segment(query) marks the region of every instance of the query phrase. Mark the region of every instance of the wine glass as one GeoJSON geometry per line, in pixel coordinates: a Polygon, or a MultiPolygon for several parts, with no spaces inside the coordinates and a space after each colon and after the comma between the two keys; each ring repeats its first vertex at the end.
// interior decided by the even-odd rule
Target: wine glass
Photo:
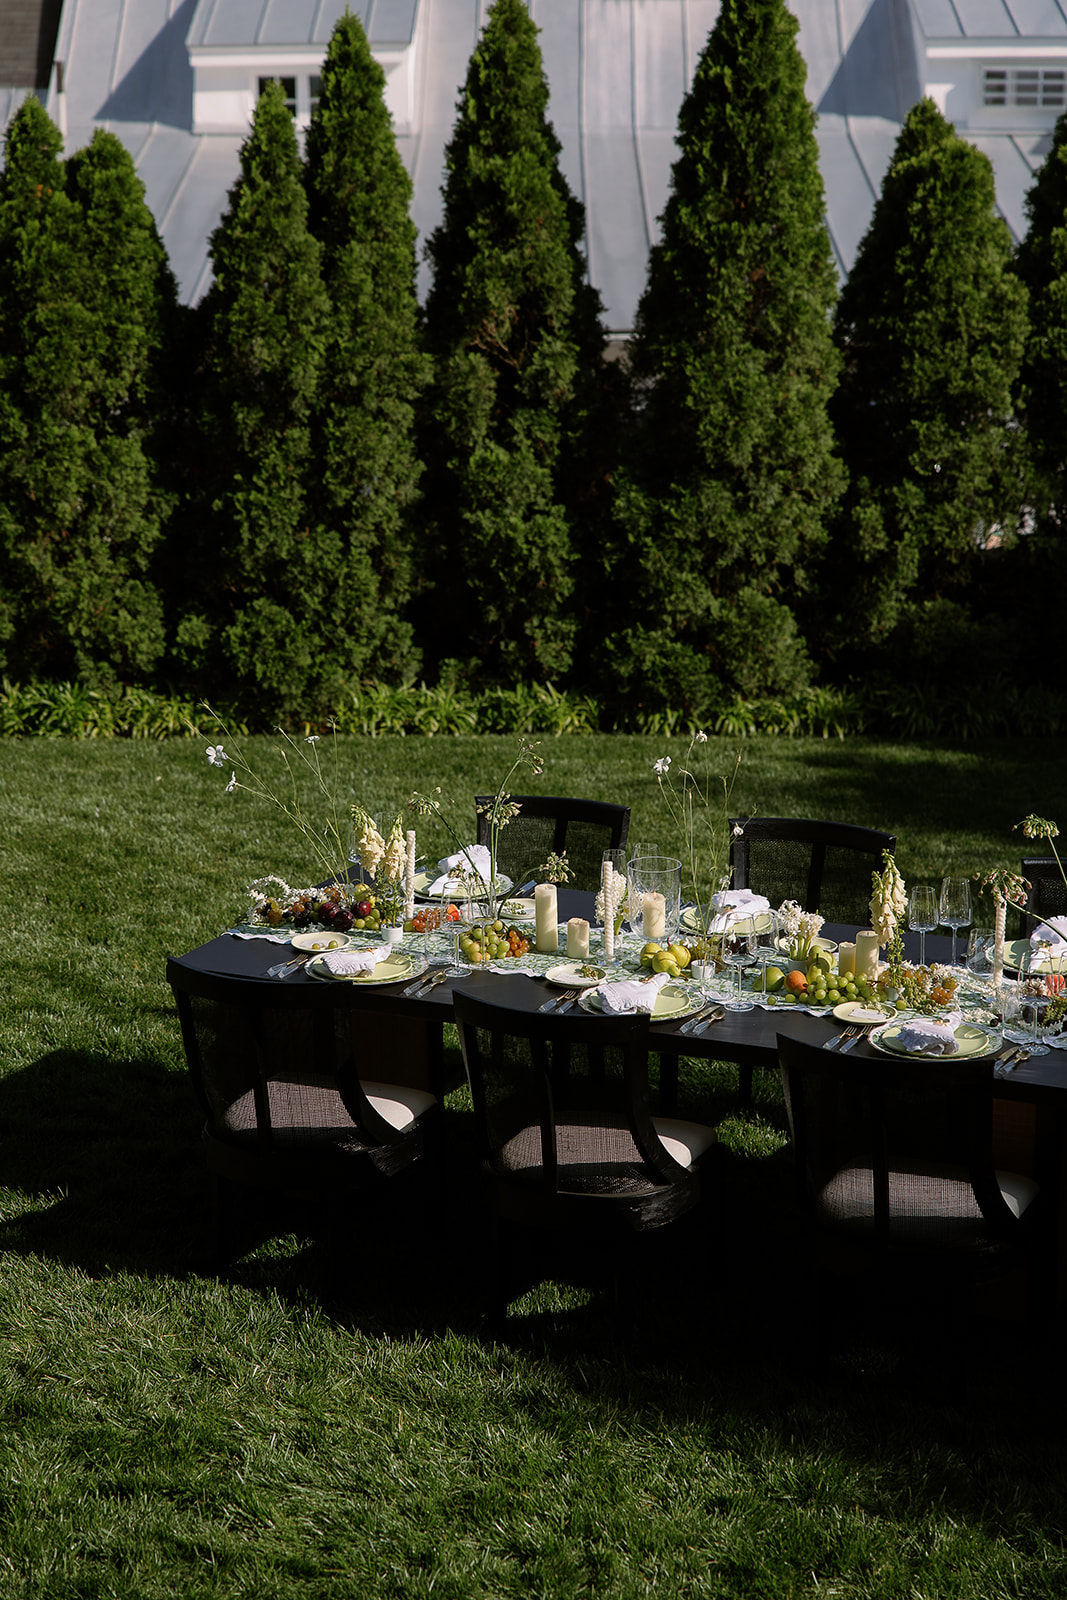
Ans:
{"type": "Polygon", "coordinates": [[[726,1009],[739,1012],[753,1009],[754,1001],[744,996],[741,984],[741,975],[744,968],[754,963],[756,934],[751,919],[734,920],[722,934],[722,956],[724,961],[736,971],[735,998],[723,1002],[726,1009]]]}
{"type": "Polygon", "coordinates": [[[927,933],[936,931],[939,922],[937,897],[933,886],[920,885],[912,888],[909,898],[908,909],[908,930],[920,932],[920,966],[925,966],[925,937],[927,933]]]}
{"type": "Polygon", "coordinates": [[[969,879],[961,877],[945,877],[942,881],[939,905],[939,922],[952,929],[951,965],[955,967],[957,963],[957,935],[959,928],[969,925],[972,919],[971,891],[969,879]]]}
{"type": "Polygon", "coordinates": [[[779,920],[776,912],[771,909],[757,914],[754,920],[754,955],[761,968],[761,991],[766,997],[766,979],[767,967],[778,957],[780,932],[779,920]]]}

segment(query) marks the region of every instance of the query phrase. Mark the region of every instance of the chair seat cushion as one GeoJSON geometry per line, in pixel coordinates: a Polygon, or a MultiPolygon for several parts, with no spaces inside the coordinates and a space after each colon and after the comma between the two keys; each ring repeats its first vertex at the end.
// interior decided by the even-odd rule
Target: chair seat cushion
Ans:
{"type": "Polygon", "coordinates": [[[652,1120],[657,1134],[667,1151],[680,1165],[687,1167],[696,1161],[710,1148],[717,1143],[717,1136],[713,1128],[679,1119],[654,1116],[652,1120]]]}
{"type": "MultiPolygon", "coordinates": [[[[577,1121],[556,1123],[558,1190],[579,1193],[652,1193],[666,1186],[666,1180],[643,1162],[628,1125],[577,1121]]],[[[676,1119],[653,1118],[656,1131],[669,1154],[687,1171],[717,1141],[714,1129],[676,1119]]],[[[512,1179],[540,1181],[543,1171],[540,1127],[530,1124],[511,1137],[498,1152],[494,1167],[512,1179]]]]}
{"type": "MultiPolygon", "coordinates": [[[[315,1079],[309,1076],[299,1081],[271,1079],[267,1088],[272,1140],[279,1143],[314,1142],[356,1149],[367,1148],[367,1143],[351,1118],[333,1081],[315,1079]]],[[[436,1103],[434,1096],[426,1091],[403,1085],[366,1081],[361,1085],[372,1108],[398,1132],[407,1127],[436,1103]]],[[[227,1138],[259,1138],[254,1092],[247,1091],[225,1108],[215,1127],[227,1138]]]]}
{"type": "Polygon", "coordinates": [[[436,1097],[427,1091],[404,1085],[383,1083],[361,1079],[361,1087],[372,1107],[385,1121],[398,1130],[403,1128],[431,1109],[436,1103],[436,1097]]]}
{"type": "MultiPolygon", "coordinates": [[[[955,1169],[917,1171],[889,1171],[889,1234],[891,1243],[922,1247],[973,1249],[988,1246],[996,1237],[979,1206],[967,1176],[955,1169]]],[[[874,1227],[874,1202],[872,1175],[867,1167],[847,1167],[838,1171],[819,1191],[815,1205],[822,1221],[845,1231],[860,1232],[874,1227]]],[[[996,1177],[1003,1200],[1014,1217],[1021,1218],[1038,1193],[1038,1185],[1021,1174],[997,1172],[996,1177]]]]}

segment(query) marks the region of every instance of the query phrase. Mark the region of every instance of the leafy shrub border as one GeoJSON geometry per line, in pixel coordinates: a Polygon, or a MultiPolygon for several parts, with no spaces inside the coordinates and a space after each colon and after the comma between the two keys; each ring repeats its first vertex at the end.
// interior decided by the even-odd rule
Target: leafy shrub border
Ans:
{"type": "MultiPolygon", "coordinates": [[[[919,696],[906,687],[890,685],[811,688],[787,699],[733,700],[707,712],[700,722],[681,712],[634,710],[627,718],[606,710],[594,697],[544,684],[477,692],[453,687],[370,683],[352,687],[329,716],[291,726],[290,732],[309,733],[334,725],[339,733],[376,736],[538,733],[547,736],[617,732],[684,737],[701,727],[708,733],[734,739],[759,735],[838,738],[867,733],[884,737],[969,739],[1018,733],[1024,692],[1008,684],[979,695],[966,686],[954,693],[943,686],[937,695],[919,696]]],[[[203,711],[196,701],[131,685],[113,693],[71,682],[16,684],[0,679],[0,736],[158,739],[190,736],[203,711]]],[[[1026,690],[1026,716],[1050,738],[1067,731],[1067,714],[1055,692],[1026,690]]],[[[240,734],[268,731],[262,720],[240,705],[216,706],[227,727],[240,734]]]]}

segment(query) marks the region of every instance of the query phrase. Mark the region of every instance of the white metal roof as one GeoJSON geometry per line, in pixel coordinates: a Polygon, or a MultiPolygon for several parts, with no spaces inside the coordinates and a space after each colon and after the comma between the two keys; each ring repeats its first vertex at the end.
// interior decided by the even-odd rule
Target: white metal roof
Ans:
{"type": "MultiPolygon", "coordinates": [[[[186,301],[199,300],[211,279],[206,247],[238,171],[238,151],[247,126],[224,133],[193,133],[194,63],[236,49],[276,60],[290,47],[302,61],[324,50],[345,0],[65,0],[55,57],[63,66],[63,94],[54,75],[47,107],[62,129],[68,152],[85,145],[98,125],[120,136],[133,153],[186,301]]],[[[530,0],[551,92],[550,113],[562,142],[565,176],[586,205],[588,263],[613,331],[629,329],[644,282],[648,250],[667,196],[678,107],[718,11],[720,0],[530,0]]],[[[906,111],[939,76],[968,73],[967,50],[986,63],[1006,51],[1021,59],[1067,56],[1067,0],[792,0],[818,126],[830,232],[842,273],[851,266],[906,111]]],[[[452,131],[458,94],[489,0],[355,0],[373,49],[413,64],[411,115],[397,139],[414,183],[413,215],[423,241],[439,220],[444,147],[452,131]]],[[[1017,236],[1023,228],[1022,198],[1048,146],[1052,119],[992,113],[970,137],[994,162],[1000,207],[1017,236]]]]}

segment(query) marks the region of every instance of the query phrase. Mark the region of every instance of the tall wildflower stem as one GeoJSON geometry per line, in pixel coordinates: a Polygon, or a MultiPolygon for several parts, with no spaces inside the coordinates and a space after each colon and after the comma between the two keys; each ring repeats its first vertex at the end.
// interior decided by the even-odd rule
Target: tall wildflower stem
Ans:
{"type": "Polygon", "coordinates": [[[736,753],[728,776],[708,774],[702,781],[693,770],[693,748],[707,742],[707,734],[699,730],[691,736],[679,774],[680,784],[676,785],[670,774],[671,758],[667,756],[656,761],[653,767],[667,811],[683,842],[680,853],[685,857],[689,879],[705,935],[712,917],[711,896],[729,886],[731,872],[729,854],[731,827],[729,816],[733,788],[741,763],[740,751],[736,753]],[[710,840],[711,864],[708,876],[709,890],[705,902],[700,893],[700,842],[706,848],[710,840]]]}

